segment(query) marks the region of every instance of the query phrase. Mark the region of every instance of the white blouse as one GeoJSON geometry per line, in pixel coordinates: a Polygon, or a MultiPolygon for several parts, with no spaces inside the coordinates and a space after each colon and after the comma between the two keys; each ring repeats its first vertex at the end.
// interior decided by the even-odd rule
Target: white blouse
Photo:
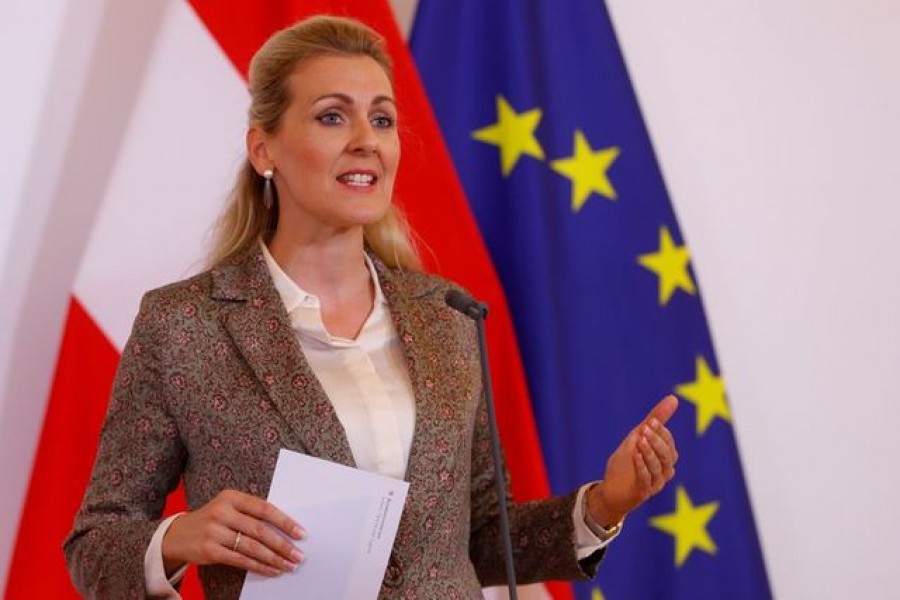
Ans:
{"type": "Polygon", "coordinates": [[[265,258],[277,290],[283,301],[303,354],[327,395],[344,429],[355,461],[358,468],[399,479],[404,478],[411,447],[415,420],[415,401],[401,346],[373,265],[369,257],[365,258],[375,289],[375,298],[372,310],[355,340],[332,336],[326,329],[322,319],[319,299],[301,288],[284,273],[264,245],[265,258]]]}

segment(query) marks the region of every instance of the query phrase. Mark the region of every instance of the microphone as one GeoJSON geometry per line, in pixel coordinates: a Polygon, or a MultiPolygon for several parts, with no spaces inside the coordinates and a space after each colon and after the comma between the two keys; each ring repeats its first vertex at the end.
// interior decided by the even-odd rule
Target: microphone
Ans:
{"type": "Polygon", "coordinates": [[[477,301],[473,298],[462,292],[456,289],[450,289],[445,296],[445,301],[448,306],[466,315],[475,320],[487,318],[488,310],[486,305],[477,301]]]}
{"type": "Polygon", "coordinates": [[[510,600],[517,600],[516,578],[514,568],[505,489],[503,477],[502,456],[494,406],[485,335],[484,320],[489,312],[487,306],[457,289],[450,289],[445,296],[445,301],[448,306],[473,319],[476,325],[480,362],[489,427],[498,498],[500,532],[502,540],[510,600]]]}

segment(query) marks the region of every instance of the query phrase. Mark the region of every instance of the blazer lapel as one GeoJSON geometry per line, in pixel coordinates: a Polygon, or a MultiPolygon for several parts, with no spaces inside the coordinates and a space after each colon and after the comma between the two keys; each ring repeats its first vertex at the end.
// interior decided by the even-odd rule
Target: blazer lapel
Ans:
{"type": "Polygon", "coordinates": [[[355,465],[345,432],[326,394],[303,356],[282,301],[272,281],[261,249],[255,247],[234,261],[214,268],[212,272],[213,282],[212,299],[234,303],[234,307],[224,313],[223,322],[228,333],[277,409],[285,419],[296,437],[296,443],[306,454],[350,466],[355,465]]]}
{"type": "MultiPolygon", "coordinates": [[[[429,526],[429,515],[433,514],[434,499],[454,493],[454,488],[466,482],[454,482],[454,474],[458,469],[454,462],[456,453],[449,449],[467,441],[453,437],[460,433],[450,425],[464,399],[456,397],[450,390],[455,389],[454,381],[462,375],[447,367],[447,348],[443,347],[447,324],[444,318],[453,319],[452,310],[443,306],[443,292],[446,288],[435,279],[411,274],[401,276],[375,261],[405,358],[415,398],[416,414],[413,440],[406,475],[411,487],[397,537],[408,544],[417,539],[421,543],[437,532],[429,526]]],[[[404,557],[393,557],[402,562],[404,557]]]]}
{"type": "Polygon", "coordinates": [[[429,324],[421,305],[431,295],[437,292],[437,285],[431,280],[414,281],[411,286],[408,281],[402,281],[381,262],[375,260],[383,291],[388,302],[392,318],[406,361],[414,395],[416,411],[413,439],[406,474],[407,481],[420,490],[422,485],[434,479],[434,473],[429,473],[434,464],[425,465],[422,461],[433,460],[433,448],[428,445],[438,438],[440,421],[438,403],[433,392],[435,388],[427,363],[430,359],[425,341],[429,336],[429,324]]]}

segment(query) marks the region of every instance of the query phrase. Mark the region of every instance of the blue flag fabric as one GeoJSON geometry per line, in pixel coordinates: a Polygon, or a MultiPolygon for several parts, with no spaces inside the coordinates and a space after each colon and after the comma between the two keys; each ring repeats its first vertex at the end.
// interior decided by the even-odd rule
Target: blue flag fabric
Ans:
{"type": "Polygon", "coordinates": [[[595,582],[575,585],[577,598],[634,599],[766,599],[771,595],[737,450],[724,383],[715,356],[688,250],[681,234],[606,10],[600,0],[420,0],[410,43],[417,65],[477,220],[509,299],[524,362],[552,491],[562,493],[602,476],[605,458],[663,395],[677,393],[683,404],[671,423],[681,455],[675,478],[666,489],[627,519],[625,529],[612,547],[595,582]]]}

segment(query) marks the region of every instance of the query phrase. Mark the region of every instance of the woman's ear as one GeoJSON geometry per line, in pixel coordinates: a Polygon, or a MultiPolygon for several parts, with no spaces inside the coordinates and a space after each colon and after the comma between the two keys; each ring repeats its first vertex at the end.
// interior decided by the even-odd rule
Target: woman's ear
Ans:
{"type": "Polygon", "coordinates": [[[268,143],[269,141],[268,136],[255,125],[247,129],[246,138],[247,155],[256,172],[261,175],[268,169],[274,168],[274,163],[269,153],[268,143]]]}

